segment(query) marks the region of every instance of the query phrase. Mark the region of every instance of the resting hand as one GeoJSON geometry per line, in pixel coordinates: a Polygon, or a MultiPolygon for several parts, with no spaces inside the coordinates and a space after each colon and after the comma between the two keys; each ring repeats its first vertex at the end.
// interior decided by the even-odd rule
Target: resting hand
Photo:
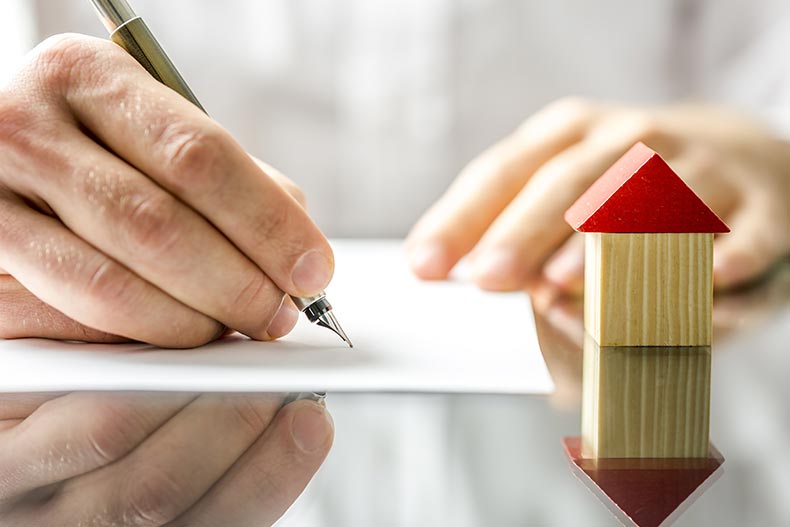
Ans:
{"type": "Polygon", "coordinates": [[[714,251],[714,283],[719,289],[734,286],[759,276],[777,259],[790,252],[790,206],[790,146],[748,119],[720,109],[701,106],[675,106],[651,108],[630,108],[573,99],[559,100],[529,119],[514,133],[470,163],[446,193],[417,223],[406,242],[413,271],[424,279],[443,279],[462,257],[469,254],[473,278],[483,289],[512,290],[528,287],[543,271],[547,278],[563,289],[577,292],[582,281],[583,246],[563,219],[564,211],[633,144],[640,140],[657,151],[706,203],[729,224],[732,232],[716,239],[714,251]]]}
{"type": "Polygon", "coordinates": [[[325,458],[333,440],[332,419],[322,405],[301,399],[280,409],[282,397],[271,395],[114,394],[74,393],[65,395],[0,395],[0,524],[21,526],[68,525],[135,527],[271,526],[301,493],[325,458]]]}
{"type": "Polygon", "coordinates": [[[197,346],[218,337],[228,327],[261,341],[282,336],[294,326],[299,313],[282,292],[305,297],[323,290],[331,278],[334,260],[328,242],[274,173],[254,161],[222,128],[177,94],[159,83],[114,43],[75,35],[53,37],[36,48],[13,80],[0,93],[0,272],[7,273],[2,286],[19,294],[0,298],[3,314],[0,337],[50,336],[49,319],[99,340],[128,338],[170,347],[197,346]],[[31,296],[52,307],[44,310],[31,296]]]}

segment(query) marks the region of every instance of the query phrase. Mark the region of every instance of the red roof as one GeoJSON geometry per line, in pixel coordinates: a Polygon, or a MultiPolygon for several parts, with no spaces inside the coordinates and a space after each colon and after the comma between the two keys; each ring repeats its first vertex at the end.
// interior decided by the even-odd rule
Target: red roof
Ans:
{"type": "Polygon", "coordinates": [[[575,230],[583,232],[627,233],[716,233],[729,232],[729,228],[679,177],[656,152],[640,142],[635,145],[602,175],[565,213],[565,219],[575,230]]]}

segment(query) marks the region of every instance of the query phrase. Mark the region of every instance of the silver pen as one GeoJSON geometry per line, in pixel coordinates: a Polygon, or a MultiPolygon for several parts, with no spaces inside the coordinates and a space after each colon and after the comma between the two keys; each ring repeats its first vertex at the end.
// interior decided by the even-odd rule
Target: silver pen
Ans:
{"type": "MultiPolygon", "coordinates": [[[[205,110],[143,20],[135,13],[126,0],[90,0],[110,34],[111,40],[123,48],[155,78],[184,97],[205,112],[205,110]]],[[[300,311],[306,315],[310,322],[334,331],[350,347],[354,346],[340,325],[324,292],[316,296],[306,298],[291,296],[291,298],[300,311]]],[[[305,394],[289,394],[286,401],[303,398],[305,394]]],[[[311,394],[311,398],[322,398],[324,394],[311,394]]]]}

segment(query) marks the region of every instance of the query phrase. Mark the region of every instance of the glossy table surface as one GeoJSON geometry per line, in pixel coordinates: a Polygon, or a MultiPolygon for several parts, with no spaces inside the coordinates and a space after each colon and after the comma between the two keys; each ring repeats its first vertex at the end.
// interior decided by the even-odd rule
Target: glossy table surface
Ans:
{"type": "MultiPolygon", "coordinates": [[[[565,436],[580,436],[580,418],[583,327],[579,303],[539,295],[533,299],[543,353],[558,389],[550,397],[331,394],[329,404],[336,422],[336,443],[326,463],[304,495],[282,520],[281,525],[408,526],[612,526],[620,524],[573,473],[560,441],[565,436]]],[[[711,441],[726,459],[718,478],[695,499],[673,524],[680,526],[751,526],[782,527],[790,524],[790,266],[783,264],[766,280],[749,289],[716,297],[714,304],[714,341],[712,352],[711,441]]]]}
{"type": "MultiPolygon", "coordinates": [[[[551,396],[523,396],[330,393],[327,401],[335,422],[335,444],[323,468],[278,525],[302,527],[442,527],[537,527],[614,526],[620,524],[578,477],[563,449],[563,437],[581,435],[582,361],[583,330],[580,300],[559,298],[546,288],[532,297],[542,352],[557,388],[551,396]]],[[[710,439],[725,460],[717,479],[692,500],[674,524],[679,526],[790,527],[790,263],[784,262],[764,281],[740,292],[715,297],[710,439]]],[[[154,394],[165,403],[179,394],[154,394]]]]}

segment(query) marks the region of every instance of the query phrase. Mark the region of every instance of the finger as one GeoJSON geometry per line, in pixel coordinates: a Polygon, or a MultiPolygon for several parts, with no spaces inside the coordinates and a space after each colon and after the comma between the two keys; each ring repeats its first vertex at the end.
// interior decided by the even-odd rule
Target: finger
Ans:
{"type": "Polygon", "coordinates": [[[267,329],[282,301],[283,293],[262,271],[201,216],[121,160],[102,149],[85,136],[62,133],[57,143],[61,152],[79,152],[80,155],[64,156],[37,167],[39,173],[20,174],[33,188],[24,189],[28,193],[36,193],[44,199],[71,231],[151,284],[192,309],[256,339],[269,340],[267,329]]]}
{"type": "Polygon", "coordinates": [[[62,41],[55,46],[62,49],[54,55],[61,64],[66,55],[72,67],[68,76],[60,75],[56,80],[65,103],[85,126],[112,150],[198,212],[214,225],[254,262],[284,291],[294,295],[307,296],[318,293],[328,284],[333,272],[333,256],[328,242],[297,201],[262,171],[236,141],[224,130],[181,96],[157,82],[127,54],[118,47],[98,39],[81,38],[62,41]]]}
{"type": "Polygon", "coordinates": [[[300,313],[301,313],[290,298],[286,297],[283,301],[277,313],[269,325],[267,331],[268,338],[276,339],[284,336],[291,332],[296,325],[298,321],[300,313]]]}
{"type": "Polygon", "coordinates": [[[492,290],[513,290],[525,287],[557,247],[571,234],[572,230],[563,219],[564,211],[631,145],[628,141],[608,141],[604,143],[592,140],[583,141],[568,148],[541,166],[519,194],[494,222],[480,241],[473,254],[472,271],[476,283],[482,288],[492,290]]]}
{"type": "Polygon", "coordinates": [[[24,421],[23,419],[9,419],[0,421],[0,433],[10,429],[13,429],[24,421]]]}
{"type": "Polygon", "coordinates": [[[271,525],[280,518],[302,492],[324,460],[331,446],[333,438],[333,425],[331,417],[324,407],[312,401],[300,400],[286,406],[280,411],[272,424],[263,435],[235,464],[225,476],[204,496],[202,500],[168,527],[207,527],[221,524],[239,527],[254,527],[271,525]]]}
{"type": "Polygon", "coordinates": [[[545,277],[551,283],[564,293],[575,295],[581,294],[583,290],[584,270],[584,237],[579,233],[574,233],[565,242],[549,259],[543,269],[545,277]]]}
{"type": "Polygon", "coordinates": [[[66,483],[61,494],[63,498],[54,500],[50,505],[50,511],[62,524],[73,525],[99,520],[98,524],[107,525],[122,521],[127,525],[163,525],[177,518],[203,496],[266,429],[282,403],[281,395],[203,395],[167,422],[126,458],[104,469],[66,483]]]}
{"type": "Polygon", "coordinates": [[[85,474],[121,459],[164,423],[193,397],[186,394],[75,393],[43,403],[24,423],[0,435],[0,464],[5,474],[13,474],[13,478],[0,478],[0,501],[14,498],[36,489],[85,474]]]}
{"type": "Polygon", "coordinates": [[[551,105],[527,121],[519,130],[484,153],[467,166],[443,196],[416,224],[408,238],[409,261],[413,271],[423,279],[443,279],[462,256],[469,252],[480,239],[497,216],[519,192],[537,169],[546,161],[582,138],[594,110],[588,105],[574,98],[551,105]]]}
{"type": "Polygon", "coordinates": [[[141,279],[99,252],[69,231],[54,219],[34,212],[16,198],[0,194],[0,263],[32,294],[83,325],[108,333],[167,347],[186,347],[199,345],[210,341],[220,335],[224,328],[215,321],[187,307],[141,279]]]}
{"type": "Polygon", "coordinates": [[[9,276],[0,276],[0,337],[8,339],[19,338],[43,338],[63,340],[74,340],[98,343],[112,343],[125,342],[130,339],[96,330],[75,321],[42,301],[32,294],[15,279],[9,276]]]}
{"type": "Polygon", "coordinates": [[[48,401],[62,396],[66,394],[52,392],[54,393],[31,393],[9,394],[0,394],[0,420],[17,419],[23,419],[28,417],[39,407],[48,401]]]}
{"type": "Polygon", "coordinates": [[[307,208],[306,196],[302,190],[290,179],[275,168],[261,160],[256,158],[253,156],[252,158],[262,171],[266,175],[272,179],[290,195],[305,209],[307,208]]]}
{"type": "Polygon", "coordinates": [[[759,278],[780,258],[787,256],[790,249],[790,235],[786,228],[778,226],[790,224],[790,219],[786,210],[776,209],[772,200],[762,199],[758,196],[752,196],[727,219],[731,232],[717,237],[714,242],[714,262],[713,271],[714,287],[720,290],[737,287],[759,278]]]}
{"type": "Polygon", "coordinates": [[[678,156],[667,159],[668,164],[689,186],[702,200],[709,207],[720,217],[727,217],[738,204],[739,191],[734,182],[739,180],[744,170],[733,162],[721,162],[721,154],[717,154],[710,149],[700,146],[696,146],[680,152],[678,156]]]}

